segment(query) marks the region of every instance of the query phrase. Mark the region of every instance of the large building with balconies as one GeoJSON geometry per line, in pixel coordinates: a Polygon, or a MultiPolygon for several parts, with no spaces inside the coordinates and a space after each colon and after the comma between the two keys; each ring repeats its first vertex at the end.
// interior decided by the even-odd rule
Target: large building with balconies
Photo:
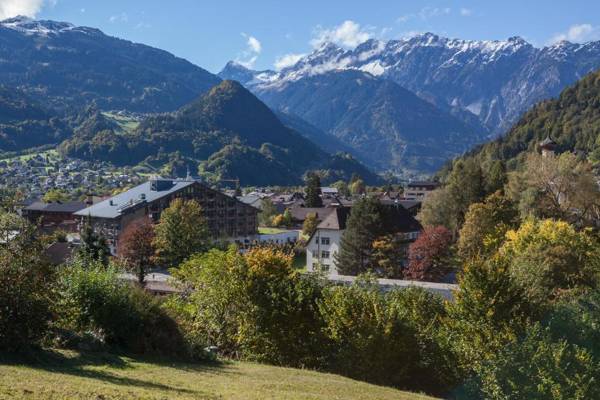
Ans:
{"type": "Polygon", "coordinates": [[[174,199],[179,198],[190,200],[195,199],[201,206],[210,231],[215,239],[247,240],[254,237],[257,233],[258,220],[257,219],[258,209],[216,190],[209,187],[197,180],[189,178],[179,179],[151,178],[151,180],[96,204],[75,213],[82,221],[88,219],[96,231],[103,235],[108,241],[113,251],[115,250],[121,233],[128,224],[142,218],[149,218],[154,222],[158,222],[163,210],[167,208],[174,199]]]}

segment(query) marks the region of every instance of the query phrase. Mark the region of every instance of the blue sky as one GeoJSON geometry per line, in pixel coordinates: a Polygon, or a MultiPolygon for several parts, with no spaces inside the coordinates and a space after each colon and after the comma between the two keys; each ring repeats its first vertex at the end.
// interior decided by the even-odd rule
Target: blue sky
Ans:
{"type": "Polygon", "coordinates": [[[505,39],[511,36],[521,36],[537,46],[543,46],[560,39],[567,39],[577,42],[600,39],[600,1],[584,0],[504,0],[500,1],[484,0],[439,1],[427,0],[399,1],[361,0],[281,1],[269,0],[74,0],[0,0],[0,17],[24,14],[40,18],[60,20],[99,28],[108,34],[165,49],[213,72],[218,72],[228,60],[235,59],[257,69],[280,67],[294,60],[298,55],[306,53],[323,40],[330,40],[349,47],[369,37],[388,39],[404,37],[419,32],[429,31],[445,36],[472,39],[505,39]]]}

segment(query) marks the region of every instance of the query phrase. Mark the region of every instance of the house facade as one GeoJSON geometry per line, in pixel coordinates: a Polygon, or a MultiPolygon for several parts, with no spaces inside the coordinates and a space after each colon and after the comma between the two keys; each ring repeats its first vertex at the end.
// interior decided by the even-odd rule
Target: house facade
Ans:
{"type": "Polygon", "coordinates": [[[36,201],[21,209],[21,215],[31,223],[36,225],[44,231],[49,232],[59,229],[70,232],[77,232],[77,219],[74,213],[88,207],[91,203],[77,201],[61,202],[50,202],[36,201]]]}
{"type": "Polygon", "coordinates": [[[196,200],[201,206],[210,231],[213,237],[231,240],[248,240],[256,236],[258,223],[257,215],[259,210],[232,197],[213,189],[194,179],[172,179],[154,178],[149,181],[117,195],[74,213],[83,221],[89,219],[95,230],[105,236],[113,251],[116,249],[119,237],[127,225],[142,218],[149,218],[154,222],[158,222],[162,213],[174,199],[196,200]]]}
{"type": "MultiPolygon", "coordinates": [[[[306,246],[307,268],[309,272],[321,271],[331,278],[340,276],[335,264],[335,256],[339,253],[342,239],[348,218],[351,212],[351,207],[337,207],[319,224],[315,232],[310,238],[306,246]]],[[[417,238],[421,230],[421,226],[417,220],[405,208],[398,204],[390,205],[382,204],[385,215],[384,217],[387,230],[401,236],[406,244],[406,247],[417,238]]]]}
{"type": "Polygon", "coordinates": [[[413,200],[422,202],[430,193],[439,187],[439,183],[431,181],[415,181],[407,184],[404,191],[404,200],[413,200]]]}

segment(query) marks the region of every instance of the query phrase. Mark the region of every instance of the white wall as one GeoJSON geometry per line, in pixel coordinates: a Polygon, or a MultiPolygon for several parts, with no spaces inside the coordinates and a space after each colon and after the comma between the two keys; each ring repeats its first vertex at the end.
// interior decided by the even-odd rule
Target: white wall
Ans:
{"type": "Polygon", "coordinates": [[[307,254],[307,270],[311,272],[315,271],[316,264],[319,263],[323,266],[328,267],[328,276],[333,277],[338,276],[338,272],[335,266],[334,259],[334,255],[339,251],[341,239],[344,230],[317,229],[307,246],[306,250],[307,254]],[[329,238],[329,244],[323,244],[323,238],[329,238]],[[329,258],[323,258],[323,252],[329,252],[329,258]]]}

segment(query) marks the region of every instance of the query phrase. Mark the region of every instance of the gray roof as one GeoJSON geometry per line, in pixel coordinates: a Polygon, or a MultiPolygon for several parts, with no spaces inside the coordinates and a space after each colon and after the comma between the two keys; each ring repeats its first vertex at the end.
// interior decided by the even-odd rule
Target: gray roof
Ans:
{"type": "Polygon", "coordinates": [[[99,218],[109,218],[111,219],[119,217],[126,209],[144,202],[152,202],[194,184],[197,181],[191,180],[173,180],[171,187],[161,190],[151,190],[151,180],[110,198],[75,213],[75,215],[82,216],[89,216],[99,218]],[[143,195],[145,195],[145,200],[142,200],[143,195]],[[113,205],[109,204],[112,200],[113,205]]]}
{"type": "Polygon", "coordinates": [[[80,210],[86,208],[86,203],[78,201],[60,202],[52,202],[46,203],[42,201],[35,201],[23,209],[29,211],[38,211],[50,213],[50,212],[63,213],[72,213],[80,210]]]}

